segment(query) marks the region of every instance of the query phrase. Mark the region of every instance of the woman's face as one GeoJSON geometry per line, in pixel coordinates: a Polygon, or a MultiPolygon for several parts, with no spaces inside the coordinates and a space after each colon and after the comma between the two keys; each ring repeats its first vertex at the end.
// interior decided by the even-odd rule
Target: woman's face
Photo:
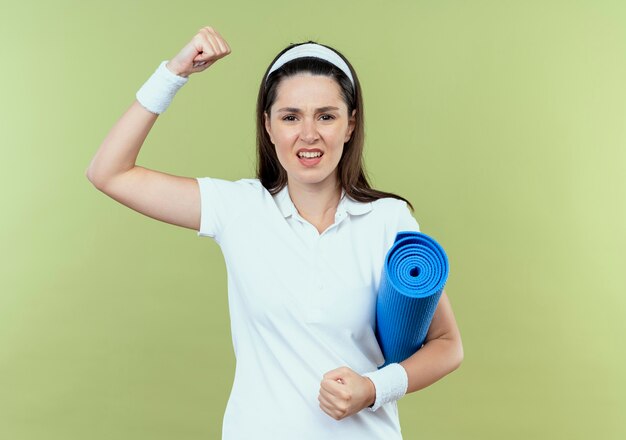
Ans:
{"type": "Polygon", "coordinates": [[[341,95],[340,86],[333,78],[321,75],[300,74],[282,80],[277,89],[277,98],[270,110],[270,115],[265,114],[265,127],[274,146],[279,160],[288,175],[289,184],[297,183],[305,185],[323,186],[328,185],[334,186],[337,182],[337,166],[341,158],[344,144],[350,139],[355,123],[355,111],[348,118],[348,109],[341,95]]]}

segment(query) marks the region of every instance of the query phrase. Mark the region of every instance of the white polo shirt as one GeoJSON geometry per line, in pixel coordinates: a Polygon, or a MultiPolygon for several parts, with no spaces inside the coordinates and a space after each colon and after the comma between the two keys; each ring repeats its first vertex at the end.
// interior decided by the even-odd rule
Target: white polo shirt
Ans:
{"type": "Polygon", "coordinates": [[[374,334],[376,299],[384,258],[399,230],[419,231],[419,225],[411,215],[405,202],[394,198],[385,198],[369,203],[360,203],[343,194],[336,211],[335,222],[320,234],[315,227],[299,215],[289,196],[287,187],[273,197],[257,179],[242,179],[235,182],[207,177],[198,177],[201,197],[201,225],[197,235],[212,237],[221,246],[227,269],[231,330],[236,362],[235,378],[224,416],[222,440],[299,439],[385,440],[402,439],[396,403],[390,403],[375,411],[365,410],[337,422],[319,408],[318,395],[323,374],[333,369],[346,365],[360,374],[374,370],[385,362],[374,334]]]}

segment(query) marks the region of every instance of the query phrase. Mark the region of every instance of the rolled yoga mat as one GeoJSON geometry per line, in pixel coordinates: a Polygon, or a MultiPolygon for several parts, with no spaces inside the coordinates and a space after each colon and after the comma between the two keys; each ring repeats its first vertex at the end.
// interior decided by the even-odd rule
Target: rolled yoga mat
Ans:
{"type": "Polygon", "coordinates": [[[376,312],[376,336],[386,361],[380,368],[392,363],[403,361],[422,347],[436,308],[448,276],[449,268],[447,257],[442,247],[432,238],[420,232],[408,231],[398,233],[394,243],[385,257],[377,299],[376,312]]]}

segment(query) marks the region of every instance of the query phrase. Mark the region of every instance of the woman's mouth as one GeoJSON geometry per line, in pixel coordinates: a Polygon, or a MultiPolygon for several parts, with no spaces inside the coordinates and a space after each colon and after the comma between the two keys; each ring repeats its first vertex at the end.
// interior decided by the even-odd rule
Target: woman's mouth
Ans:
{"type": "Polygon", "coordinates": [[[317,150],[315,151],[300,151],[296,154],[301,164],[307,167],[311,167],[314,166],[320,162],[324,152],[317,150]]]}

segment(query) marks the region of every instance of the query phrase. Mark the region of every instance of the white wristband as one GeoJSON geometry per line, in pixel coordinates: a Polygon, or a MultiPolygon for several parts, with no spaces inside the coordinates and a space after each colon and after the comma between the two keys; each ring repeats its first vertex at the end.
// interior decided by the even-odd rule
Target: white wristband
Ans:
{"type": "Polygon", "coordinates": [[[374,404],[368,409],[375,411],[386,403],[397,401],[406,394],[408,386],[408,376],[404,367],[397,363],[392,363],[376,371],[363,374],[363,376],[370,378],[374,384],[376,391],[376,398],[374,404]]]}
{"type": "Polygon", "coordinates": [[[164,60],[159,66],[149,79],[143,85],[135,95],[140,104],[152,113],[161,114],[168,108],[176,93],[181,87],[189,81],[189,77],[183,77],[175,74],[168,69],[166,65],[169,60],[164,60]]]}

